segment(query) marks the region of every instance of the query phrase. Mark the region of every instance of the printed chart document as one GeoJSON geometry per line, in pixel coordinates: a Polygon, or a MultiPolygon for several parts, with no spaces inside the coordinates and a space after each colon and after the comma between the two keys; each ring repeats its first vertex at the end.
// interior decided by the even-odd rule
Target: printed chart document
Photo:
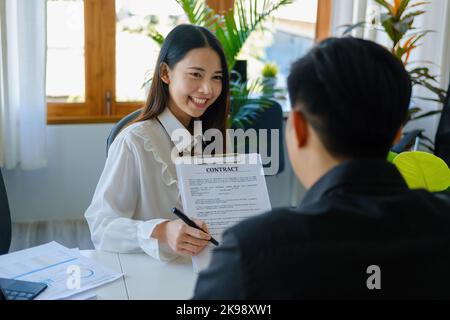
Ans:
{"type": "Polygon", "coordinates": [[[121,278],[123,275],[103,266],[96,262],[81,255],[77,249],[69,249],[56,242],[51,242],[46,244],[0,256],[0,277],[29,281],[46,283],[49,287],[35,299],[40,300],[73,299],[92,299],[95,295],[94,288],[121,278]]]}
{"type": "MultiPolygon", "coordinates": [[[[205,221],[212,236],[221,244],[223,231],[245,219],[270,210],[271,206],[260,156],[256,154],[243,154],[238,155],[210,157],[206,158],[186,157],[177,158],[175,163],[183,208],[186,215],[205,221]]],[[[210,262],[212,250],[214,245],[210,243],[208,247],[192,259],[194,270],[196,274],[206,268],[210,262]]]]}

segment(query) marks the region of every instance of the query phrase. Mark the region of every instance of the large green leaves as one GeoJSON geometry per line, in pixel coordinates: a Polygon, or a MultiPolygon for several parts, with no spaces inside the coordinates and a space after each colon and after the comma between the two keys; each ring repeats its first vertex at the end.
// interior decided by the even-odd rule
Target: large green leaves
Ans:
{"type": "Polygon", "coordinates": [[[193,0],[176,0],[178,4],[182,7],[189,20],[190,23],[201,26],[211,29],[214,25],[217,19],[220,19],[209,6],[206,5],[205,1],[193,0]]]}
{"type": "MultiPolygon", "coordinates": [[[[387,34],[392,41],[390,48],[392,54],[402,61],[405,66],[409,68],[411,54],[414,49],[420,46],[421,42],[426,35],[433,31],[427,30],[417,30],[414,25],[415,18],[424,14],[423,6],[429,4],[429,2],[421,2],[406,0],[374,0],[384,9],[380,16],[379,24],[376,18],[371,21],[365,21],[350,25],[346,25],[344,35],[348,34],[355,29],[368,27],[383,31],[387,34]]],[[[436,75],[431,74],[430,69],[424,65],[416,65],[408,70],[413,86],[424,87],[433,97],[414,97],[420,100],[439,102],[442,106],[445,102],[447,92],[439,87],[439,83],[436,75]]],[[[439,114],[442,110],[435,110],[428,112],[421,112],[421,107],[416,105],[409,112],[407,121],[420,119],[434,115],[439,114]]]]}
{"type": "Polygon", "coordinates": [[[441,159],[429,153],[421,152],[406,152],[396,156],[393,162],[400,172],[411,189],[425,189],[431,192],[438,192],[447,190],[450,186],[450,170],[445,162],[441,159]]]}
{"type": "Polygon", "coordinates": [[[226,50],[227,59],[230,69],[234,66],[237,57],[251,33],[261,27],[263,22],[275,11],[282,6],[293,3],[293,0],[281,0],[273,2],[268,0],[235,0],[235,8],[224,16],[225,23],[217,25],[216,35],[224,46],[225,52],[226,50]]]}
{"type": "Polygon", "coordinates": [[[230,71],[234,66],[236,59],[250,35],[256,30],[261,27],[263,22],[267,20],[272,13],[282,6],[291,4],[294,0],[280,0],[276,1],[262,0],[235,0],[234,8],[223,15],[216,14],[206,5],[205,1],[199,0],[177,0],[187,15],[190,23],[203,26],[209,29],[216,35],[223,47],[230,71]]]}

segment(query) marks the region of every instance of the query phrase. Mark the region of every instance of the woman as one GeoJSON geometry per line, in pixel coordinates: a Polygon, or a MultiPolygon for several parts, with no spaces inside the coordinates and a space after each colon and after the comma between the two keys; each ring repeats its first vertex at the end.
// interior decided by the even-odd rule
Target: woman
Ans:
{"type": "Polygon", "coordinates": [[[224,52],[217,38],[205,28],[192,25],[179,25],[171,31],[162,46],[155,69],[151,87],[145,107],[141,115],[118,135],[110,147],[105,166],[91,203],[85,214],[90,228],[93,242],[97,249],[118,252],[144,252],[160,260],[169,260],[179,254],[197,255],[207,244],[210,238],[206,225],[200,220],[195,221],[206,233],[190,227],[178,219],[172,220],[171,207],[181,207],[181,201],[177,184],[175,167],[171,159],[172,148],[180,154],[200,149],[191,146],[200,143],[204,147],[200,139],[193,139],[187,143],[173,143],[170,136],[177,130],[183,129],[193,133],[193,120],[201,120],[203,130],[219,129],[224,137],[229,105],[229,76],[224,52]]]}

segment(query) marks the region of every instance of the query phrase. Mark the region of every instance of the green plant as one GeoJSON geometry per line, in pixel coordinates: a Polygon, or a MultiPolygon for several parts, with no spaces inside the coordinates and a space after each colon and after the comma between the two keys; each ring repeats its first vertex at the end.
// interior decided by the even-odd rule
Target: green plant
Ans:
{"type": "MultiPolygon", "coordinates": [[[[438,102],[443,105],[445,103],[446,91],[438,87],[437,76],[432,74],[427,66],[417,66],[417,63],[411,62],[410,58],[412,51],[420,45],[420,41],[429,33],[433,31],[427,30],[419,30],[414,27],[415,18],[427,12],[417,8],[429,4],[429,2],[412,2],[409,0],[394,0],[390,1],[384,0],[374,0],[383,8],[384,12],[380,14],[379,19],[375,18],[370,21],[365,21],[352,25],[348,25],[343,35],[349,34],[354,29],[368,26],[384,32],[387,34],[392,42],[389,49],[396,57],[402,61],[409,73],[412,81],[413,86],[417,86],[424,87],[434,95],[434,98],[427,98],[418,96],[414,97],[421,100],[438,102]]],[[[416,120],[437,114],[442,111],[438,110],[422,113],[421,107],[415,106],[410,109],[407,121],[416,120]]]]}
{"type": "Polygon", "coordinates": [[[446,163],[441,159],[429,153],[419,152],[405,152],[398,155],[391,153],[388,160],[395,165],[404,178],[410,189],[425,189],[432,192],[450,191],[450,171],[446,163]]]}
{"type": "Polygon", "coordinates": [[[255,79],[243,82],[239,80],[232,82],[230,86],[231,95],[233,98],[230,112],[230,116],[228,119],[228,126],[231,128],[245,128],[250,126],[261,117],[263,112],[272,106],[272,99],[276,93],[280,93],[282,90],[277,88],[265,86],[264,79],[262,78],[255,79]],[[258,95],[257,99],[254,97],[256,92],[258,95]]]}
{"type": "Polygon", "coordinates": [[[263,67],[262,72],[261,70],[262,80],[262,95],[268,98],[273,98],[276,92],[281,91],[281,89],[279,89],[275,88],[277,81],[276,77],[278,73],[278,68],[276,64],[270,62],[266,62],[263,67]]]}
{"type": "Polygon", "coordinates": [[[263,67],[262,71],[261,72],[263,77],[271,77],[273,78],[277,76],[278,72],[278,68],[276,64],[275,63],[267,62],[266,62],[263,67]]]}
{"type": "Polygon", "coordinates": [[[294,0],[279,0],[275,1],[265,0],[235,0],[233,9],[223,14],[216,14],[212,9],[208,7],[204,0],[175,0],[180,4],[187,15],[190,23],[203,26],[212,31],[217,37],[223,46],[229,69],[232,70],[239,54],[250,35],[256,30],[262,27],[263,22],[267,20],[273,12],[281,7],[292,3],[294,0]]]}
{"type": "MultiPolygon", "coordinates": [[[[233,8],[223,14],[217,14],[206,4],[204,0],[176,0],[178,4],[182,7],[191,24],[199,25],[205,27],[214,33],[222,45],[230,72],[232,71],[238,56],[249,37],[255,31],[263,28],[263,22],[267,20],[274,11],[281,7],[292,3],[294,0],[279,0],[275,1],[267,0],[235,0],[233,8]]],[[[263,90],[262,79],[257,79],[249,81],[241,81],[239,75],[237,80],[232,82],[230,86],[230,91],[232,98],[232,103],[230,117],[228,122],[230,126],[242,127],[246,124],[252,124],[271,104],[270,97],[272,97],[275,90],[263,90]],[[254,107],[250,108],[246,108],[246,111],[239,111],[242,106],[246,105],[250,98],[254,107]],[[257,94],[261,94],[259,98],[253,97],[257,94]]],[[[164,40],[164,36],[157,31],[155,27],[150,25],[144,30],[146,35],[150,37],[161,45],[164,40]]],[[[152,81],[148,77],[145,82],[152,81]]]]}

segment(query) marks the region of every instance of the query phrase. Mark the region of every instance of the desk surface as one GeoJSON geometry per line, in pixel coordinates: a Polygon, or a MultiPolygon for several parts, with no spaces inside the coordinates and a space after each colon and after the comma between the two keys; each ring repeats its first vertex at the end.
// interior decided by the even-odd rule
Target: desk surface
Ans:
{"type": "Polygon", "coordinates": [[[193,270],[190,258],[179,258],[174,261],[166,263],[161,262],[154,259],[145,254],[123,254],[111,253],[93,250],[84,250],[80,252],[85,256],[94,260],[116,271],[124,274],[123,278],[101,287],[96,290],[97,295],[97,299],[119,300],[130,299],[136,300],[153,299],[168,299],[179,300],[191,298],[197,277],[193,270]]]}

